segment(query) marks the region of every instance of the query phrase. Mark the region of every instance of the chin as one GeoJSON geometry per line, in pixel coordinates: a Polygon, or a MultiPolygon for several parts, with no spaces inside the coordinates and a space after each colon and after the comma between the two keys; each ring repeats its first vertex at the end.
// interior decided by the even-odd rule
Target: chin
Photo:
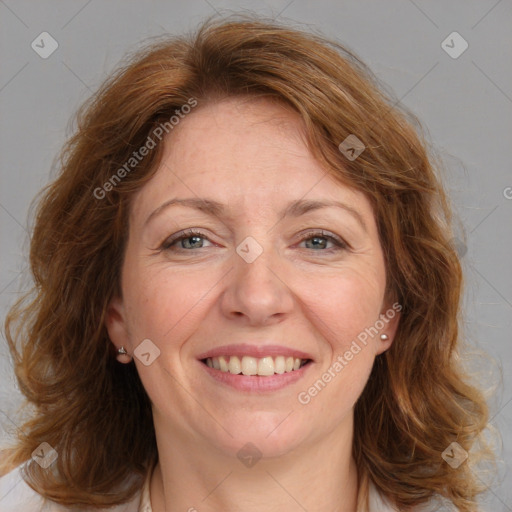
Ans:
{"type": "Polygon", "coordinates": [[[307,439],[307,430],[304,426],[297,423],[297,412],[284,411],[274,412],[266,412],[260,411],[252,413],[246,412],[242,415],[238,415],[230,421],[223,424],[232,436],[222,429],[216,439],[211,439],[211,431],[208,432],[209,442],[220,448],[223,453],[241,459],[247,452],[250,456],[252,450],[257,457],[271,458],[283,456],[293,451],[307,439]]]}

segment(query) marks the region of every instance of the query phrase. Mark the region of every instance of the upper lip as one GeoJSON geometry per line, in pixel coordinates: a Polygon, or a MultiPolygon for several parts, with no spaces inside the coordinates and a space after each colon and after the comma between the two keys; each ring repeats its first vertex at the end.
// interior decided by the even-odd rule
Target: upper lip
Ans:
{"type": "Polygon", "coordinates": [[[240,344],[230,344],[216,347],[198,355],[198,360],[222,356],[236,356],[240,357],[247,356],[258,358],[262,358],[268,356],[280,356],[299,358],[304,360],[313,359],[311,355],[305,352],[293,348],[277,345],[262,345],[240,344]]]}

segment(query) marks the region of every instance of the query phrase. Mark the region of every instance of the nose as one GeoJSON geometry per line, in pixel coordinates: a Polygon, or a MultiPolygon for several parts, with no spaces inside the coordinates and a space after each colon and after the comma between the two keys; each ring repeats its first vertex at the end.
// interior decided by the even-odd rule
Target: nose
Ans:
{"type": "Polygon", "coordinates": [[[270,249],[265,249],[255,260],[249,263],[236,252],[233,257],[234,269],[228,274],[224,292],[220,298],[222,313],[231,320],[235,320],[250,326],[263,326],[281,322],[292,311],[294,303],[293,294],[286,282],[284,270],[277,254],[270,249]]]}

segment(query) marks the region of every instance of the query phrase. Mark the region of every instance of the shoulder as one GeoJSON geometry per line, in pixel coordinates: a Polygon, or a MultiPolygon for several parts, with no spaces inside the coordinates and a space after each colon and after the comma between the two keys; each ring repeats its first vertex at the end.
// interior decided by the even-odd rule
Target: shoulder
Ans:
{"type": "Polygon", "coordinates": [[[29,487],[23,479],[21,473],[21,467],[18,467],[0,478],[0,509],[4,512],[17,512],[20,510],[30,510],[36,512],[59,511],[59,508],[45,508],[45,501],[42,497],[29,487]]]}
{"type": "MultiPolygon", "coordinates": [[[[72,510],[55,502],[46,499],[32,489],[25,481],[22,476],[21,469],[21,465],[0,478],[0,510],[3,512],[17,512],[29,510],[31,512],[67,512],[72,510]]],[[[133,500],[128,503],[112,508],[107,509],[110,512],[137,512],[140,497],[136,496],[133,500]]],[[[98,512],[98,509],[94,509],[98,512]]]]}

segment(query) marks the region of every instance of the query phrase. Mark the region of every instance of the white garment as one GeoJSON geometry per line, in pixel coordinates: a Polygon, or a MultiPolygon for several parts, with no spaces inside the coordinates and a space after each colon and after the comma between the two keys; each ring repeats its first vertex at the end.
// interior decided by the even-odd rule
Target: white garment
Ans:
{"type": "MultiPolygon", "coordinates": [[[[20,470],[21,466],[0,478],[0,512],[69,512],[71,509],[58,504],[52,501],[46,500],[28,486],[21,476],[20,470]]],[[[150,473],[149,472],[141,491],[135,495],[133,499],[128,503],[104,510],[110,512],[152,512],[150,501],[149,490],[150,473]]],[[[384,498],[380,496],[375,487],[371,484],[370,491],[370,512],[396,512],[384,498]]]]}

